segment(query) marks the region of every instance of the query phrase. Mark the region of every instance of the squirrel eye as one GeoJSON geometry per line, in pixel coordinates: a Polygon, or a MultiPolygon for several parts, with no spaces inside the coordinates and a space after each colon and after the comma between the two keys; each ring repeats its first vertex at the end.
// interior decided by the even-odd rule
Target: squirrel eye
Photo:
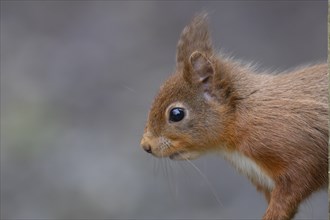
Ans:
{"type": "Polygon", "coordinates": [[[184,109],[182,108],[173,108],[170,110],[169,119],[170,121],[175,122],[181,121],[184,118],[185,114],[184,109]]]}

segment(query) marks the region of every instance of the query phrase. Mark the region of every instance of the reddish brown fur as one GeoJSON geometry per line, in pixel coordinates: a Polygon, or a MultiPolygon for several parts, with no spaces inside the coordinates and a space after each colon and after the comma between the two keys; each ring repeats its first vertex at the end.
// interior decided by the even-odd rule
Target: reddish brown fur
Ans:
{"type": "Polygon", "coordinates": [[[177,48],[177,71],[163,85],[151,108],[149,115],[144,137],[141,143],[144,148],[151,147],[153,155],[166,157],[178,152],[196,152],[201,153],[220,150],[240,152],[255,162],[274,181],[275,186],[271,191],[251,179],[258,189],[264,193],[269,204],[263,219],[268,220],[291,219],[296,212],[300,203],[313,192],[318,190],[326,185],[328,181],[327,173],[328,167],[328,81],[327,64],[319,64],[300,68],[290,72],[274,75],[263,73],[255,74],[253,69],[239,63],[226,58],[217,56],[213,51],[205,18],[203,14],[195,17],[191,24],[183,30],[177,48]],[[174,102],[184,103],[189,113],[189,117],[179,123],[169,123],[166,117],[166,109],[174,102]],[[170,147],[160,150],[159,137],[164,137],[171,141],[170,147]],[[204,93],[209,95],[210,99],[205,98],[204,93]]]}

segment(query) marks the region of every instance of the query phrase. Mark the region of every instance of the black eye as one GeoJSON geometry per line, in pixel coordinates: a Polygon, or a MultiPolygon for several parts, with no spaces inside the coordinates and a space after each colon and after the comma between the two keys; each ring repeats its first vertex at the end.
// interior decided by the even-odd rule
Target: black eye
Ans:
{"type": "Polygon", "coordinates": [[[185,114],[184,109],[182,108],[174,108],[170,110],[169,119],[170,121],[175,122],[181,121],[184,118],[185,114]]]}

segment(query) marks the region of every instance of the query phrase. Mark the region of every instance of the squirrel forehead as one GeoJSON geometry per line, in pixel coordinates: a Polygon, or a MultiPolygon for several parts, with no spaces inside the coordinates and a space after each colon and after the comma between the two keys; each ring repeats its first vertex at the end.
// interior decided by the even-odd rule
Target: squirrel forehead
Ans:
{"type": "Polygon", "coordinates": [[[167,108],[167,106],[174,102],[179,101],[185,101],[188,97],[192,95],[192,92],[190,87],[182,78],[179,74],[177,74],[170,76],[164,83],[161,87],[159,92],[154,101],[152,108],[156,110],[160,110],[161,109],[163,110],[167,108]]]}

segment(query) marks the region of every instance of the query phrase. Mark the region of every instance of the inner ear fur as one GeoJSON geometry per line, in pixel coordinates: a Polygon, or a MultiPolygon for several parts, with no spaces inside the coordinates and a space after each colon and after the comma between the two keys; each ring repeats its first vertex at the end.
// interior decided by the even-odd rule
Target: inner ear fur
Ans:
{"type": "Polygon", "coordinates": [[[210,60],[204,55],[200,52],[199,51],[195,51],[190,55],[189,60],[189,67],[187,71],[184,71],[184,78],[191,83],[196,84],[202,84],[206,87],[210,87],[211,82],[215,71],[213,66],[210,60]]]}

